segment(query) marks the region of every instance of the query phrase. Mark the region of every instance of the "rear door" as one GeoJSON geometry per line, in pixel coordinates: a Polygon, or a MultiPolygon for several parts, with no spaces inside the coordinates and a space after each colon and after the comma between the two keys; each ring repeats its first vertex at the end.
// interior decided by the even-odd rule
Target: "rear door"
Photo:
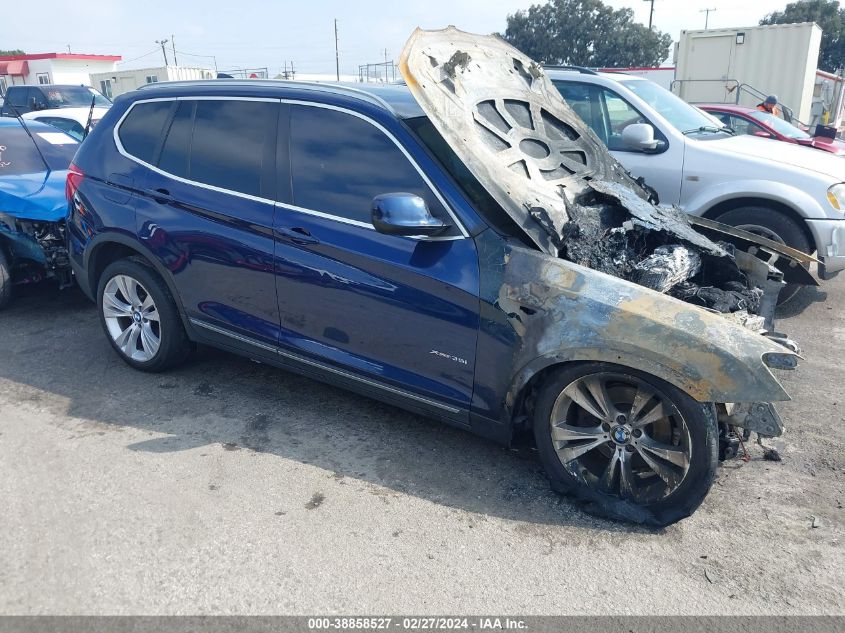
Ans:
{"type": "Polygon", "coordinates": [[[476,339],[479,321],[478,264],[474,240],[467,238],[439,196],[395,138],[386,128],[360,115],[333,107],[291,104],[289,133],[283,129],[280,147],[290,147],[289,156],[280,157],[280,180],[289,182],[292,189],[280,198],[275,223],[277,239],[276,265],[281,327],[281,345],[286,350],[352,370],[359,376],[424,401],[434,401],[454,419],[465,419],[472,395],[476,339]],[[432,213],[454,226],[445,236],[429,240],[379,234],[369,221],[373,196],[393,192],[408,192],[423,196],[432,213]],[[290,172],[282,167],[289,160],[290,172]]]}
{"type": "Polygon", "coordinates": [[[152,169],[148,169],[137,209],[138,235],[172,273],[182,303],[191,322],[231,344],[233,336],[245,336],[275,348],[279,334],[278,308],[275,291],[273,221],[275,190],[275,142],[280,108],[278,99],[200,98],[174,101],[171,117],[152,169]]]}

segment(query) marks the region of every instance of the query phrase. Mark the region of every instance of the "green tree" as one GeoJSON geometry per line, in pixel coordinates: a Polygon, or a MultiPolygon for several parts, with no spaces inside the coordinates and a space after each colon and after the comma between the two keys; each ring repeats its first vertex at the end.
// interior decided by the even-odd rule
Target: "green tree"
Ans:
{"type": "Polygon", "coordinates": [[[837,0],[800,0],[788,4],[783,11],[776,11],[766,16],[760,21],[761,25],[800,23],[804,22],[815,22],[821,27],[823,32],[818,64],[819,68],[833,72],[845,64],[845,12],[837,0]]]}
{"type": "Polygon", "coordinates": [[[527,11],[520,11],[508,16],[504,39],[534,59],[550,64],[572,64],[590,67],[656,66],[666,59],[672,40],[671,36],[634,22],[632,10],[627,8],[615,10],[599,0],[551,0],[545,4],[532,5],[527,11]]]}
{"type": "Polygon", "coordinates": [[[13,49],[15,50],[0,50],[0,56],[6,56],[21,55],[25,54],[24,51],[17,49],[13,49]]]}

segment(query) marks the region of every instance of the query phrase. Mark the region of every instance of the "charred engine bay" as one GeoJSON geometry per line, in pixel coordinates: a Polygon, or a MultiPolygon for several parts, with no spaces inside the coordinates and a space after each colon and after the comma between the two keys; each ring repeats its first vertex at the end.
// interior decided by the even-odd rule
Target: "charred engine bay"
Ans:
{"type": "Polygon", "coordinates": [[[638,284],[696,305],[724,313],[746,311],[752,314],[759,314],[764,290],[752,283],[736,263],[733,245],[724,242],[714,243],[694,230],[680,210],[654,207],[631,192],[631,196],[620,196],[615,183],[590,183],[591,187],[573,201],[567,201],[568,222],[564,225],[560,239],[560,255],[573,262],[638,284]],[[629,208],[632,196],[636,210],[629,208]]]}

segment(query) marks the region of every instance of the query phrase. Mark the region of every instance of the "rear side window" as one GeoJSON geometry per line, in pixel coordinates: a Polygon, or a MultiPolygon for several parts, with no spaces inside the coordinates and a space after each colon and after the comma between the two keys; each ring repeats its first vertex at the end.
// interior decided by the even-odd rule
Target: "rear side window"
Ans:
{"type": "Polygon", "coordinates": [[[368,224],[371,220],[372,201],[375,196],[386,193],[405,192],[416,194],[425,199],[431,213],[437,217],[449,221],[445,210],[409,160],[390,138],[372,124],[350,114],[320,107],[294,106],[291,112],[291,175],[294,205],[301,207],[368,224]]]}
{"type": "Polygon", "coordinates": [[[158,166],[162,170],[179,177],[188,178],[189,155],[193,123],[193,115],[196,102],[188,101],[180,101],[170,126],[162,151],[158,166]]]}
{"type": "Polygon", "coordinates": [[[163,134],[164,127],[174,102],[170,101],[138,103],[131,109],[119,128],[118,135],[124,150],[134,157],[147,163],[153,163],[156,150],[163,134]]]}
{"type": "Polygon", "coordinates": [[[237,100],[201,100],[196,102],[196,109],[190,153],[188,178],[194,181],[255,196],[262,196],[262,189],[268,189],[273,175],[276,133],[280,106],[277,102],[268,102],[237,100]]]}

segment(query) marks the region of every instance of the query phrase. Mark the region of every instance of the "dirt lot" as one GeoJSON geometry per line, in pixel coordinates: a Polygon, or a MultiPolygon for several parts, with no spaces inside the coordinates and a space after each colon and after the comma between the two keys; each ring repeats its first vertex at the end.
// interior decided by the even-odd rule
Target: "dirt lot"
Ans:
{"type": "Polygon", "coordinates": [[[0,571],[0,613],[502,613],[531,614],[748,613],[845,614],[845,488],[845,277],[803,294],[778,323],[803,345],[807,361],[784,379],[795,400],[780,407],[789,431],[778,443],[784,461],[766,463],[755,445],[751,463],[733,461],[724,466],[711,494],[694,517],[660,532],[595,519],[550,491],[530,446],[508,449],[354,395],[224,353],[203,349],[186,367],[165,375],[145,375],[129,369],[113,354],[101,332],[94,307],[75,291],[30,290],[0,318],[0,571]]]}

